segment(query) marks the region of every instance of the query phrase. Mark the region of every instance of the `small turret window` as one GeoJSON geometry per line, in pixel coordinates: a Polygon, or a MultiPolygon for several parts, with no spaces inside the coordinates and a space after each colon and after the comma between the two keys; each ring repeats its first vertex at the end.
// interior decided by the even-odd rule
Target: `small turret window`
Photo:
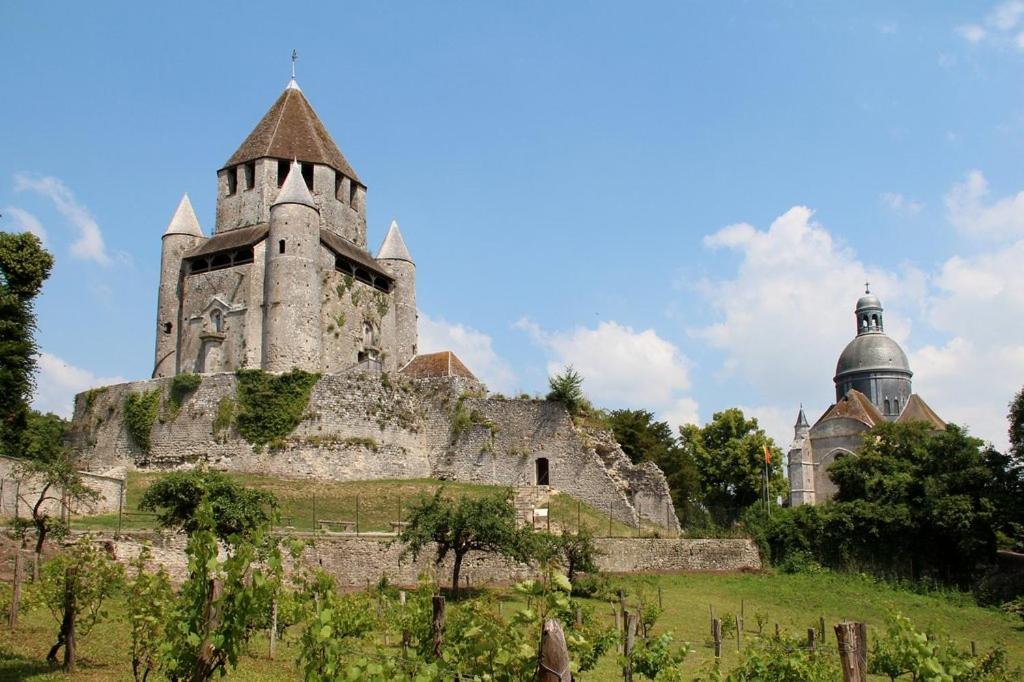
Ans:
{"type": "Polygon", "coordinates": [[[237,179],[238,167],[228,168],[226,172],[227,186],[227,195],[232,195],[236,193],[237,189],[237,179]]]}
{"type": "Polygon", "coordinates": [[[279,253],[281,254],[285,254],[286,252],[286,241],[284,240],[279,240],[279,253]]]}
{"type": "Polygon", "coordinates": [[[312,192],[314,188],[314,165],[311,163],[304,163],[300,165],[303,178],[308,189],[312,192]]]}
{"type": "Polygon", "coordinates": [[[173,328],[173,324],[171,322],[167,322],[163,324],[163,333],[168,335],[172,333],[173,328]]]}
{"type": "Polygon", "coordinates": [[[283,185],[289,170],[289,162],[284,159],[278,159],[277,166],[277,183],[278,187],[284,186],[283,185]]]}
{"type": "Polygon", "coordinates": [[[255,185],[255,162],[248,162],[242,166],[243,178],[244,181],[243,186],[245,190],[252,190],[255,185]]]}
{"type": "Polygon", "coordinates": [[[357,208],[356,201],[357,203],[357,194],[358,186],[356,182],[350,182],[349,205],[353,208],[357,208]]]}
{"type": "Polygon", "coordinates": [[[900,414],[900,399],[895,397],[894,402],[894,410],[896,414],[900,414]]]}
{"type": "Polygon", "coordinates": [[[890,402],[888,398],[887,397],[884,401],[884,409],[886,414],[891,414],[890,406],[890,402]]]}

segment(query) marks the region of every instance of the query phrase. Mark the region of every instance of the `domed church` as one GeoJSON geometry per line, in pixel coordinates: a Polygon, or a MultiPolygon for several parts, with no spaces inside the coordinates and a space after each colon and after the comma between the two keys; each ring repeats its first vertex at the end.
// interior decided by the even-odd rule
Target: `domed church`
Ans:
{"type": "Polygon", "coordinates": [[[857,333],[840,354],[834,378],[836,400],[811,427],[801,406],[794,429],[794,440],[787,455],[791,505],[820,503],[834,496],[836,488],[826,473],[836,458],[857,453],[864,433],[883,421],[924,421],[937,430],[945,430],[945,423],[912,389],[912,373],[906,354],[899,345],[884,333],[883,309],[879,299],[866,287],[865,295],[858,300],[855,311],[857,333]]]}

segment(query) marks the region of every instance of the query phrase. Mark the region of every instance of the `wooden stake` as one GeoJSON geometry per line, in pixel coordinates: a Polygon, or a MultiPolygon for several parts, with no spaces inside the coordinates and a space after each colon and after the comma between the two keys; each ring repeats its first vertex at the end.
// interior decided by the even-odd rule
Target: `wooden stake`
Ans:
{"type": "Polygon", "coordinates": [[[443,595],[435,595],[432,600],[433,612],[432,626],[433,638],[433,653],[436,658],[440,658],[443,641],[445,614],[445,599],[443,595]]]}
{"type": "Polygon", "coordinates": [[[631,655],[635,644],[635,637],[637,626],[637,619],[635,614],[626,612],[626,633],[624,645],[624,654],[625,662],[623,672],[625,682],[632,682],[633,676],[631,655]]]}
{"type": "Polygon", "coordinates": [[[714,652],[716,658],[721,658],[722,652],[722,623],[720,619],[715,618],[712,623],[713,634],[714,652]]]}
{"type": "Polygon", "coordinates": [[[659,584],[658,589],[658,597],[659,609],[663,609],[663,599],[662,588],[659,584]]]}
{"type": "Polygon", "coordinates": [[[737,651],[742,651],[742,621],[739,615],[735,616],[736,633],[737,647],[737,651]]]}
{"type": "Polygon", "coordinates": [[[976,642],[972,640],[970,643],[971,647],[971,653],[972,657],[976,657],[977,653],[976,648],[976,642]]]}
{"type": "Polygon", "coordinates": [[[270,660],[274,659],[276,654],[277,632],[278,610],[278,603],[275,598],[272,602],[270,631],[269,634],[269,656],[270,660]]]}
{"type": "Polygon", "coordinates": [[[816,649],[816,630],[813,628],[808,628],[807,633],[807,649],[813,653],[816,649]]]}
{"type": "Polygon", "coordinates": [[[838,624],[834,627],[841,661],[844,682],[867,682],[866,647],[866,628],[862,623],[845,622],[838,624]]]}
{"type": "Polygon", "coordinates": [[[780,627],[778,623],[776,623],[775,626],[775,636],[778,637],[780,636],[780,627]]]}
{"type": "Polygon", "coordinates": [[[551,619],[546,619],[543,625],[541,637],[538,668],[535,679],[541,682],[560,682],[571,679],[570,666],[570,661],[563,631],[557,620],[551,619]]]}
{"type": "Polygon", "coordinates": [[[12,598],[9,615],[9,627],[13,630],[17,627],[18,611],[21,597],[22,573],[22,559],[20,549],[16,549],[14,556],[14,572],[13,579],[12,598]]]}

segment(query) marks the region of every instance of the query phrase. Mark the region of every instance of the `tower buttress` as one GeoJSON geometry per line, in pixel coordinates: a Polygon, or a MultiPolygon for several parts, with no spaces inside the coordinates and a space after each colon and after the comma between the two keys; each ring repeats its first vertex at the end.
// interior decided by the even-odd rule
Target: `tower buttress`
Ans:
{"type": "Polygon", "coordinates": [[[183,269],[183,256],[205,239],[187,193],[182,198],[162,238],[160,279],[158,297],[157,323],[153,377],[157,378],[176,375],[178,369],[178,350],[181,332],[180,310],[181,280],[183,269]]]}
{"type": "Polygon", "coordinates": [[[269,231],[267,237],[264,288],[264,316],[262,340],[262,369],[273,372],[285,372],[295,368],[310,372],[319,372],[321,368],[321,302],[319,213],[303,178],[300,165],[293,161],[280,191],[270,209],[269,231]]]}
{"type": "Polygon", "coordinates": [[[418,314],[416,304],[416,267],[402,236],[397,221],[393,220],[378,252],[376,259],[395,279],[393,294],[393,306],[395,313],[396,340],[394,350],[397,368],[403,367],[418,354],[418,314]]]}

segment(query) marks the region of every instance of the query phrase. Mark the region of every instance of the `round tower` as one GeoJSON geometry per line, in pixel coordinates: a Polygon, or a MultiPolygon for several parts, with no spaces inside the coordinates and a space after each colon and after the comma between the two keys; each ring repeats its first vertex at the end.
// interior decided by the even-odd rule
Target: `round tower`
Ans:
{"type": "Polygon", "coordinates": [[[286,178],[270,210],[269,230],[267,236],[264,287],[264,315],[262,341],[262,369],[273,372],[285,372],[295,368],[310,372],[320,372],[321,360],[320,298],[321,294],[319,259],[320,253],[319,214],[298,162],[292,162],[286,178]]]}
{"type": "Polygon", "coordinates": [[[846,347],[839,358],[834,379],[837,401],[841,400],[849,390],[854,389],[864,394],[887,419],[892,420],[898,418],[912,393],[911,380],[912,374],[906,354],[898,344],[884,333],[883,309],[879,299],[866,288],[865,295],[858,300],[855,312],[857,323],[857,335],[846,347]]]}
{"type": "Polygon", "coordinates": [[[205,239],[187,193],[182,198],[162,238],[160,280],[158,295],[157,323],[154,368],[152,376],[157,378],[176,375],[178,366],[177,354],[180,336],[181,282],[184,255],[200,244],[205,239]]]}
{"type": "Polygon", "coordinates": [[[402,368],[418,354],[418,316],[416,304],[416,267],[399,229],[397,222],[393,220],[378,252],[376,259],[395,279],[392,299],[395,317],[396,340],[394,348],[396,367],[402,368]]]}

